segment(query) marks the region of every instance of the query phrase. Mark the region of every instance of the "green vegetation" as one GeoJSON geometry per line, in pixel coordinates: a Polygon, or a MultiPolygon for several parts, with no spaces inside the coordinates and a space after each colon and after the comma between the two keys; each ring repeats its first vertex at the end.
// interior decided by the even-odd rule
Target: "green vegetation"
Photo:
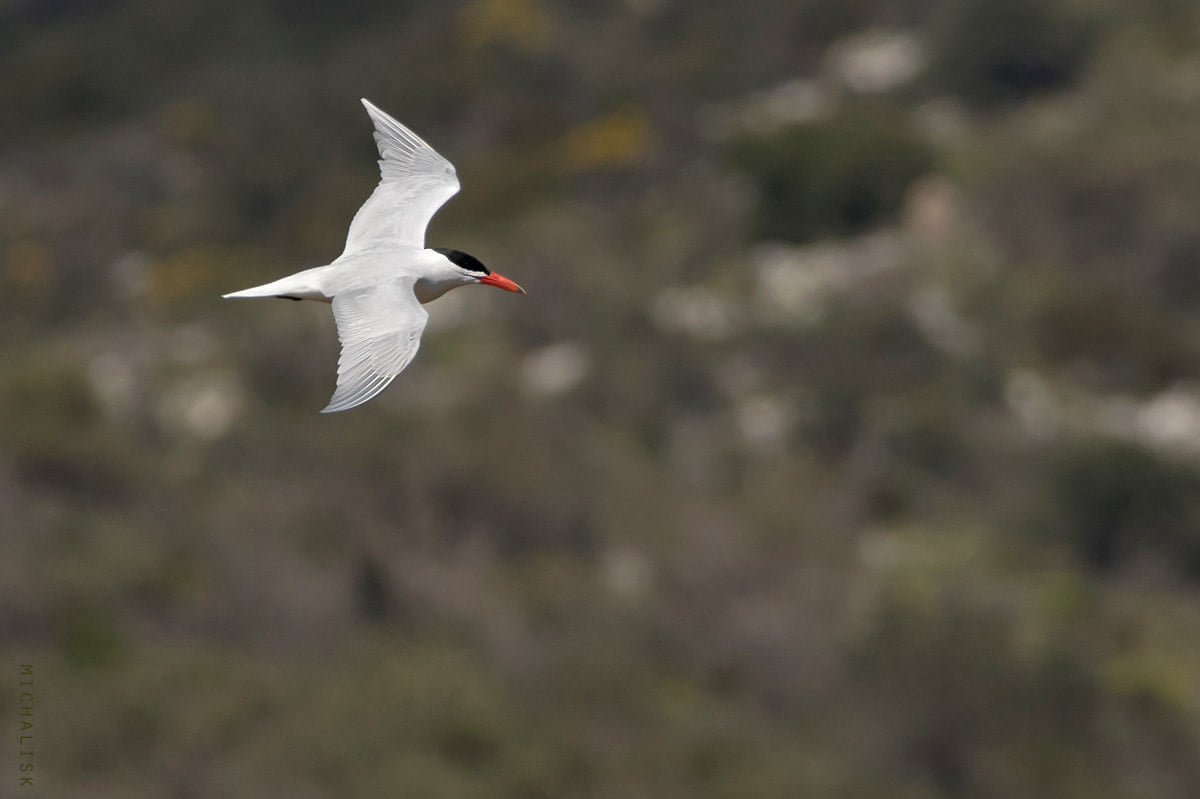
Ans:
{"type": "Polygon", "coordinates": [[[802,241],[861,234],[885,224],[896,222],[906,191],[915,179],[930,172],[932,159],[927,149],[906,130],[910,123],[904,114],[876,109],[790,127],[766,137],[741,141],[731,156],[734,163],[756,178],[760,186],[759,204],[755,211],[755,235],[767,239],[802,241]]]}
{"type": "Polygon", "coordinates": [[[644,0],[598,6],[530,0],[303,3],[27,0],[0,4],[0,660],[15,684],[20,662],[37,667],[37,777],[60,796],[743,797],[1192,797],[1200,795],[1200,204],[1200,17],[1191,2],[886,0],[729,3],[644,0]],[[379,399],[346,414],[318,415],[333,387],[338,345],[326,306],[221,301],[218,295],[332,259],[377,174],[363,95],[411,125],[457,165],[464,189],[433,221],[430,244],[464,249],[525,286],[528,297],[464,289],[436,303],[419,358],[379,399]]]}

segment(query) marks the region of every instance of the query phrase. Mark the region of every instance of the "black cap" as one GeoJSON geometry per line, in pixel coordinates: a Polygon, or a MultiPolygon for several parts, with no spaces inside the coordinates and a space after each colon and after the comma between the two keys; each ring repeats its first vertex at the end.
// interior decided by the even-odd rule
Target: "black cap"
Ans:
{"type": "Polygon", "coordinates": [[[466,270],[486,275],[491,273],[489,269],[477,259],[466,253],[458,250],[445,248],[432,248],[437,252],[444,256],[453,263],[466,270]]]}

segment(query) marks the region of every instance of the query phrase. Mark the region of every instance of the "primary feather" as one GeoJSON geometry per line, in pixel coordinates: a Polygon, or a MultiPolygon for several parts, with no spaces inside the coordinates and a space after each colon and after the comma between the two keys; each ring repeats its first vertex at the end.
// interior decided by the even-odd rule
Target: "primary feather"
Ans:
{"type": "Polygon", "coordinates": [[[435,212],[461,188],[453,166],[417,135],[363,98],[363,103],[375,124],[374,136],[381,156],[379,163],[382,181],[352,220],[343,256],[380,246],[394,245],[423,247],[425,232],[435,212]]]}
{"type": "Polygon", "coordinates": [[[342,349],[338,364],[337,389],[323,412],[334,412],[348,409],[368,401],[382,391],[415,358],[428,315],[414,296],[412,278],[402,278],[382,284],[335,294],[332,305],[342,349]]]}

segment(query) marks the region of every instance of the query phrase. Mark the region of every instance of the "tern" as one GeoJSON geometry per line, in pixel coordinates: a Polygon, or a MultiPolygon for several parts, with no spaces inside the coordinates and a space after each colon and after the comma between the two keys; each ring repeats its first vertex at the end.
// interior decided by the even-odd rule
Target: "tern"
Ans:
{"type": "Polygon", "coordinates": [[[458,250],[424,247],[426,228],[437,210],[461,189],[454,166],[413,132],[364,98],[362,102],[375,125],[374,135],[380,155],[381,182],[352,219],[344,252],[328,265],[308,269],[270,283],[223,295],[226,299],[271,297],[331,303],[341,344],[336,389],[323,413],[342,411],[363,404],[383,391],[416,355],[428,316],[423,306],[456,287],[481,284],[524,294],[524,290],[510,279],[490,270],[474,257],[458,250]]]}

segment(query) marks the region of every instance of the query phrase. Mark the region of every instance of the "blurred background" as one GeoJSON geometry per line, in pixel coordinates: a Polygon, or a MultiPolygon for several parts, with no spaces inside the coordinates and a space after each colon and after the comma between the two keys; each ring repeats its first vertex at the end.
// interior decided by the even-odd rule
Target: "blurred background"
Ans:
{"type": "MultiPolygon", "coordinates": [[[[591,4],[530,0],[288,2],[284,0],[0,0],[0,654],[12,689],[20,662],[37,669],[37,790],[50,797],[1197,797],[1200,791],[1200,11],[1192,0],[758,0],[626,0],[591,4]],[[380,398],[348,414],[318,415],[333,389],[338,342],[326,305],[220,301],[219,295],[331,261],[378,175],[364,95],[410,126],[456,164],[464,189],[432,222],[429,244],[466,250],[526,287],[528,296],[464,289],[436,302],[419,358],[380,398]]],[[[16,744],[0,753],[6,785],[16,784],[16,744]]],[[[17,735],[13,698],[2,725],[17,735]]]]}

